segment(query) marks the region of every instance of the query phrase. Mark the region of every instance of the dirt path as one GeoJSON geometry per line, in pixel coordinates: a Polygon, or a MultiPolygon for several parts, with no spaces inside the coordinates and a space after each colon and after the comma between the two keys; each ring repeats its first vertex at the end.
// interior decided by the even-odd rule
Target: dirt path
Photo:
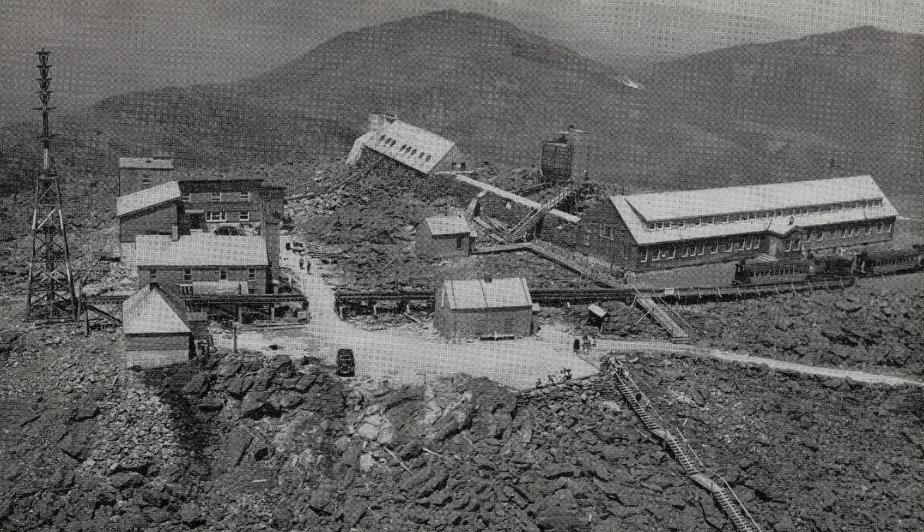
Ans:
{"type": "MultiPolygon", "coordinates": [[[[282,257],[282,265],[298,273],[298,284],[310,302],[311,321],[305,328],[294,331],[260,332],[254,331],[242,332],[237,339],[240,348],[287,354],[294,357],[317,353],[329,363],[333,363],[337,348],[351,348],[355,355],[357,376],[389,381],[396,384],[418,384],[427,379],[459,373],[486,377],[517,390],[534,387],[538,378],[544,380],[549,374],[558,375],[561,369],[569,368],[573,377],[582,377],[596,373],[596,368],[573,354],[571,343],[574,337],[550,327],[529,338],[491,342],[476,341],[457,343],[444,340],[431,328],[422,329],[417,324],[370,332],[338,318],[334,306],[334,293],[324,280],[323,267],[318,261],[312,261],[311,274],[299,272],[297,259],[282,257]],[[269,349],[275,343],[276,350],[269,349]]],[[[224,347],[230,343],[230,337],[220,337],[215,340],[224,347]]]]}
{"type": "Polygon", "coordinates": [[[838,378],[848,378],[855,381],[876,384],[883,384],[893,386],[911,385],[924,387],[924,382],[901,377],[861,371],[808,365],[739,353],[666,342],[650,341],[622,341],[598,340],[598,350],[623,352],[641,351],[648,352],[659,352],[677,354],[686,354],[707,357],[747,365],[764,365],[776,370],[797,372],[804,374],[838,378]]]}

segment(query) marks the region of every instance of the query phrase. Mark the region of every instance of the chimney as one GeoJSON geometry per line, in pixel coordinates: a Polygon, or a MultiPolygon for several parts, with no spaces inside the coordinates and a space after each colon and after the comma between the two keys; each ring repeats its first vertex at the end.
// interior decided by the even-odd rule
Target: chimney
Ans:
{"type": "Polygon", "coordinates": [[[179,240],[179,236],[178,225],[174,223],[171,227],[171,240],[173,241],[177,241],[179,240]]]}

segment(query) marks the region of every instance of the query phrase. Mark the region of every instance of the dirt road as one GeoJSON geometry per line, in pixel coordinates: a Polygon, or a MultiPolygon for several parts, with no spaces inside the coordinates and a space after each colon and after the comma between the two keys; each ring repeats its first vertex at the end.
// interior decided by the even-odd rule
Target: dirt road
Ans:
{"type": "MultiPolygon", "coordinates": [[[[489,342],[474,341],[465,343],[448,342],[430,329],[421,330],[419,326],[400,327],[377,331],[368,331],[339,319],[334,309],[334,293],[323,279],[324,265],[312,259],[311,275],[299,270],[296,258],[292,272],[298,272],[297,281],[310,302],[311,322],[303,329],[290,332],[242,332],[238,338],[239,347],[271,353],[284,353],[296,358],[311,353],[317,353],[329,363],[333,363],[337,348],[351,348],[356,357],[356,374],[379,380],[386,379],[395,384],[418,384],[427,379],[459,373],[486,377],[516,389],[534,388],[538,379],[545,380],[548,375],[558,375],[561,369],[569,368],[574,378],[595,374],[597,369],[573,354],[571,342],[574,337],[548,327],[530,338],[489,342]]],[[[230,336],[216,338],[218,344],[227,347],[230,343],[230,336]]],[[[293,257],[285,257],[281,265],[292,266],[293,257]]]]}
{"type": "Polygon", "coordinates": [[[924,387],[924,382],[895,376],[853,370],[807,365],[762,357],[752,356],[747,354],[666,342],[650,341],[618,341],[598,340],[598,350],[622,352],[659,352],[675,354],[686,354],[713,358],[741,364],[754,365],[764,365],[776,370],[787,371],[819,376],[850,379],[854,381],[895,386],[911,385],[924,387]]]}

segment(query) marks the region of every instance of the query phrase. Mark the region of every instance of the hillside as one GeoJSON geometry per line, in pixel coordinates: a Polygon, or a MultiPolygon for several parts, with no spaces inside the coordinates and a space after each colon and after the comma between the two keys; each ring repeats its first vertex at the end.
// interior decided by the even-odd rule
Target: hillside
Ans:
{"type": "MultiPolygon", "coordinates": [[[[778,43],[745,46],[694,56],[654,67],[643,78],[646,91],[627,87],[619,73],[551,41],[484,15],[445,10],[340,35],[284,66],[240,83],[136,92],[110,98],[67,118],[55,118],[59,162],[105,176],[114,175],[115,156],[170,149],[183,166],[226,166],[345,155],[353,139],[362,132],[369,112],[386,110],[456,140],[462,148],[480,158],[517,164],[535,164],[541,141],[560,127],[573,123],[589,131],[593,145],[591,167],[596,176],[635,189],[677,188],[816,177],[827,172],[830,158],[835,156],[837,173],[873,172],[889,192],[903,190],[920,171],[921,150],[906,156],[906,150],[921,146],[920,128],[922,69],[919,60],[923,37],[899,35],[866,28],[778,43]]],[[[20,189],[34,165],[34,122],[5,129],[0,140],[0,168],[6,177],[4,191],[20,189]]]]}
{"type": "Polygon", "coordinates": [[[889,193],[918,192],[924,161],[924,62],[924,36],[889,32],[868,26],[844,31],[767,44],[736,47],[655,65],[642,80],[652,89],[647,95],[652,105],[723,138],[732,139],[755,156],[789,165],[797,175],[820,173],[850,174],[867,173],[874,175],[889,193]]]}

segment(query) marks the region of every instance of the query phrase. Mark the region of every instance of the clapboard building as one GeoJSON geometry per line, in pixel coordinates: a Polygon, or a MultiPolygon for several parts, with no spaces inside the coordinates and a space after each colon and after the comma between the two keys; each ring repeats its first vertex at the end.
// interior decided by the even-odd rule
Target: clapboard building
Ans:
{"type": "Polygon", "coordinates": [[[371,114],[369,120],[368,132],[356,139],[347,159],[347,164],[354,164],[359,160],[363,150],[369,150],[426,175],[441,171],[466,169],[467,159],[454,142],[434,133],[402,121],[392,115],[384,114],[371,114]]]}
{"type": "Polygon", "coordinates": [[[416,252],[418,256],[434,258],[443,258],[462,257],[470,255],[475,234],[467,220],[461,215],[427,217],[418,225],[416,233],[416,252]]]}
{"type": "Polygon", "coordinates": [[[582,217],[577,228],[575,249],[632,271],[642,271],[752,258],[764,254],[775,257],[808,253],[824,254],[840,248],[853,249],[889,242],[892,237],[897,212],[870,175],[798,182],[614,196],[592,208],[582,217]]]}
{"type": "Polygon", "coordinates": [[[175,294],[192,295],[198,293],[227,293],[230,285],[240,294],[259,294],[272,293],[272,281],[265,240],[260,236],[222,236],[206,233],[183,236],[178,239],[160,235],[139,235],[136,239],[136,260],[139,288],[156,281],[164,290],[175,294]]]}
{"type": "Polygon", "coordinates": [[[184,210],[180,189],[176,181],[170,181],[117,197],[116,213],[119,224],[119,237],[121,260],[128,268],[133,268],[135,263],[135,240],[138,235],[164,235],[178,238],[180,234],[188,233],[188,228],[182,225],[184,210]]]}
{"type": "Polygon", "coordinates": [[[493,279],[487,278],[470,280],[447,280],[437,289],[434,310],[434,327],[445,337],[452,339],[495,337],[524,337],[534,333],[533,305],[528,287],[525,279],[519,278],[493,279]]]}
{"type": "Polygon", "coordinates": [[[167,156],[158,155],[150,157],[119,157],[118,162],[118,195],[122,196],[171,181],[176,179],[173,160],[167,156]]]}
{"type": "Polygon", "coordinates": [[[156,282],[142,287],[122,303],[122,309],[124,342],[126,365],[130,367],[152,368],[187,362],[192,351],[196,326],[189,321],[190,317],[183,302],[174,295],[160,288],[156,282]]]}

